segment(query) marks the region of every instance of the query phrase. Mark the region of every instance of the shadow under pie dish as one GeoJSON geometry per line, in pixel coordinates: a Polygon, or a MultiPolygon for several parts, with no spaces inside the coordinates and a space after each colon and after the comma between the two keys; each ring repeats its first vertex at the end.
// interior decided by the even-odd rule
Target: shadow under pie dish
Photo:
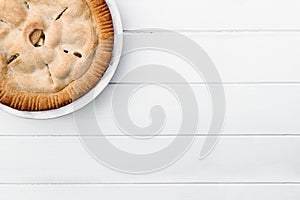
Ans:
{"type": "Polygon", "coordinates": [[[70,104],[84,95],[94,88],[101,79],[106,71],[111,61],[114,43],[114,27],[111,14],[107,3],[103,0],[29,0],[25,1],[19,0],[0,0],[0,103],[20,111],[46,111],[60,108],[70,104]]]}

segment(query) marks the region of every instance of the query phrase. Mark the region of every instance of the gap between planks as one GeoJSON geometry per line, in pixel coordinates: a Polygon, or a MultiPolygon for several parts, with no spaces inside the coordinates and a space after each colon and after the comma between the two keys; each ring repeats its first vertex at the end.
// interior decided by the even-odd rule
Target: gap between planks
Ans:
{"type": "Polygon", "coordinates": [[[250,30],[252,29],[236,29],[238,30],[232,29],[227,29],[221,30],[223,29],[217,30],[166,30],[162,29],[148,28],[150,29],[130,30],[123,30],[124,34],[129,34],[127,35],[134,34],[145,34],[164,33],[175,32],[188,34],[189,33],[234,33],[300,33],[300,29],[256,29],[250,30]]]}
{"type": "Polygon", "coordinates": [[[282,185],[286,186],[293,185],[299,185],[300,187],[300,182],[154,182],[148,183],[144,182],[140,182],[130,183],[132,182],[124,183],[114,183],[110,182],[104,183],[92,183],[88,182],[76,183],[48,183],[44,182],[46,183],[0,183],[0,187],[3,186],[75,186],[110,186],[108,185],[117,186],[135,186],[139,185],[146,186],[170,186],[168,185],[184,186],[189,185],[187,186],[216,185],[246,185],[244,186],[251,185],[262,185],[266,186],[271,185],[282,185]]]}

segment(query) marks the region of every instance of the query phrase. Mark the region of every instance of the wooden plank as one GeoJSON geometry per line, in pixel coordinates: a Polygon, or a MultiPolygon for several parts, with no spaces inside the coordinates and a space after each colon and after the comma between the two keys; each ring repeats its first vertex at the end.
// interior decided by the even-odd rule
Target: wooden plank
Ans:
{"type": "Polygon", "coordinates": [[[238,199],[250,200],[254,199],[259,200],[271,199],[276,200],[286,200],[284,199],[295,200],[300,198],[299,185],[287,185],[289,184],[277,185],[225,185],[219,184],[217,185],[61,185],[57,186],[53,185],[35,185],[31,186],[13,185],[8,185],[0,186],[1,197],[4,199],[25,200],[23,199],[38,200],[42,199],[47,200],[63,200],[67,199],[80,200],[96,200],[105,198],[106,200],[129,199],[135,200],[142,199],[146,200],[159,199],[164,199],[183,200],[181,199],[197,200],[200,198],[204,198],[208,200],[217,200],[221,199],[240,200],[238,199]]]}
{"type": "Polygon", "coordinates": [[[204,0],[188,0],[184,1],[176,0],[132,0],[128,1],[120,0],[116,0],[119,7],[124,24],[124,28],[128,30],[146,28],[155,28],[187,30],[211,30],[234,29],[248,29],[252,30],[261,29],[300,29],[300,17],[299,13],[300,5],[299,1],[295,0],[267,0],[263,1],[257,0],[231,0],[227,1],[217,0],[212,1],[204,0]]]}
{"type": "MultiPolygon", "coordinates": [[[[280,183],[300,183],[300,162],[298,158],[298,153],[300,150],[300,137],[224,137],[220,139],[218,144],[210,156],[203,160],[198,159],[204,137],[197,137],[191,148],[187,152],[180,160],[169,167],[158,172],[141,175],[135,175],[117,172],[104,166],[95,160],[84,148],[78,138],[74,137],[0,137],[0,179],[2,184],[13,183],[24,183],[28,184],[49,183],[55,184],[70,183],[177,183],[256,183],[271,183],[275,182],[280,183]]],[[[117,147],[129,152],[138,153],[156,152],[170,143],[175,138],[171,137],[157,137],[151,140],[135,140],[124,137],[109,137],[109,141],[117,147]]],[[[123,159],[121,158],[115,157],[115,159],[123,159]]],[[[138,161],[134,164],[139,165],[138,161]]]]}
{"type": "MultiPolygon", "coordinates": [[[[183,33],[188,38],[192,40],[192,44],[196,44],[203,49],[214,63],[217,70],[223,82],[230,83],[241,83],[300,82],[299,74],[300,72],[300,61],[299,57],[300,47],[300,37],[298,32],[257,32],[247,33],[233,32],[207,33],[195,32],[183,33]]],[[[162,65],[180,74],[185,80],[185,82],[208,82],[199,73],[185,60],[179,56],[189,56],[200,51],[185,40],[177,45],[184,51],[184,55],[173,55],[174,47],[166,49],[163,44],[180,42],[182,38],[178,39],[175,33],[170,33],[155,32],[151,33],[137,33],[133,34],[129,33],[125,34],[125,42],[122,59],[115,76],[112,82],[122,83],[127,82],[142,82],[138,75],[126,80],[121,78],[133,70],[140,69],[145,65],[162,65]],[[142,44],[138,47],[145,47],[144,41],[153,41],[150,46],[157,48],[152,50],[144,49],[140,49],[134,52],[130,52],[139,44],[142,44]],[[160,50],[165,49],[171,52],[160,50]]],[[[204,59],[200,56],[200,60],[196,67],[202,72],[209,67],[204,59]]],[[[144,69],[140,74],[141,77],[145,77],[146,71],[143,75],[144,69]]]]}
{"type": "MultiPolygon", "coordinates": [[[[300,112],[299,100],[300,101],[300,84],[282,84],[246,85],[232,84],[234,85],[224,85],[226,97],[226,118],[222,134],[227,135],[263,135],[300,134],[300,125],[298,115],[300,112]]],[[[161,131],[160,135],[173,135],[179,133],[181,122],[181,108],[175,96],[164,88],[156,86],[147,86],[139,90],[131,99],[132,100],[128,107],[131,120],[138,126],[144,127],[152,123],[149,117],[151,107],[155,105],[160,105],[165,109],[167,122],[161,131]]],[[[0,135],[29,135],[33,136],[50,135],[78,135],[77,127],[73,115],[69,115],[58,119],[46,120],[35,120],[21,119],[0,111],[1,124],[0,127],[0,135]]],[[[93,116],[95,116],[102,131],[106,135],[124,135],[115,120],[112,105],[113,94],[116,87],[133,91],[142,85],[128,85],[110,85],[100,96],[95,102],[95,108],[92,104],[81,111],[83,116],[88,116],[82,119],[84,123],[88,124],[93,116]]],[[[200,122],[196,134],[206,134],[210,125],[212,112],[211,107],[211,100],[206,85],[191,85],[198,103],[199,117],[200,122]]],[[[119,98],[117,102],[127,107],[128,98],[119,98]]],[[[182,85],[171,85],[183,90],[182,85]]],[[[190,136],[196,133],[190,132],[190,136]]],[[[98,132],[89,134],[97,134],[98,132]]]]}

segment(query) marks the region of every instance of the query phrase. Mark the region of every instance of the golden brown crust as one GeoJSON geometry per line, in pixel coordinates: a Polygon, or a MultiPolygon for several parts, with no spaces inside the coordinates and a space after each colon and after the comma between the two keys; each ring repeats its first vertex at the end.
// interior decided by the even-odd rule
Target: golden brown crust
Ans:
{"type": "MultiPolygon", "coordinates": [[[[111,14],[105,0],[86,0],[87,3],[91,11],[94,21],[97,25],[98,37],[98,44],[92,64],[84,75],[79,78],[60,91],[55,93],[36,93],[16,90],[14,86],[6,79],[6,69],[0,69],[0,103],[22,111],[42,111],[46,110],[57,109],[73,102],[94,88],[102,77],[108,67],[111,60],[114,41],[114,29],[111,14]]],[[[0,58],[0,68],[1,66],[1,56],[0,58]]]]}

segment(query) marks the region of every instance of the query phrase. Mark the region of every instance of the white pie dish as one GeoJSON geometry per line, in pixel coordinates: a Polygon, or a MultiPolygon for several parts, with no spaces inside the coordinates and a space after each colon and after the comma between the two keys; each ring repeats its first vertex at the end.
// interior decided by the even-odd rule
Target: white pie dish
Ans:
{"type": "Polygon", "coordinates": [[[31,119],[48,119],[61,117],[72,113],[84,107],[95,99],[106,87],[109,83],[113,76],[118,66],[122,51],[123,45],[123,30],[122,23],[119,11],[117,6],[114,0],[105,0],[110,10],[113,21],[114,29],[114,45],[112,54],[112,58],[109,66],[102,78],[94,88],[89,92],[83,96],[72,103],[61,108],[57,109],[42,111],[35,111],[31,112],[27,111],[20,111],[4,105],[0,103],[0,109],[8,113],[19,117],[31,119]]]}

